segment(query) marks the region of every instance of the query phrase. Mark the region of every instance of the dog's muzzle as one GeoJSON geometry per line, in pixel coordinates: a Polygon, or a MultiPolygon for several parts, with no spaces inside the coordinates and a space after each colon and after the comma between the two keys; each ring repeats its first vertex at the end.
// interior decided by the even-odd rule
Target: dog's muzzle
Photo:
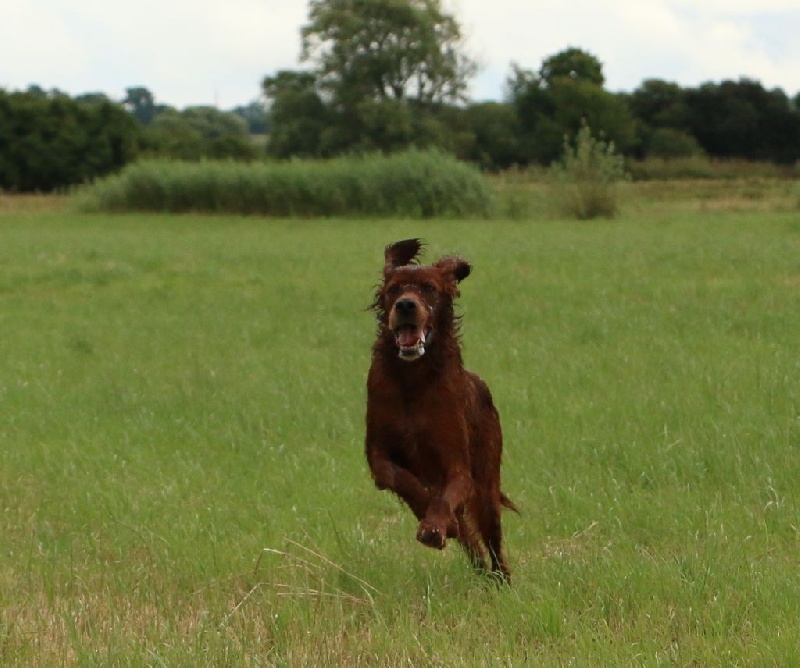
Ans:
{"type": "Polygon", "coordinates": [[[430,343],[432,332],[430,328],[424,325],[428,320],[422,312],[425,307],[412,297],[403,297],[394,304],[391,322],[393,326],[393,333],[400,358],[407,361],[412,361],[418,359],[424,355],[426,346],[430,343]]]}
{"type": "Polygon", "coordinates": [[[401,324],[394,330],[395,342],[399,351],[399,357],[407,361],[412,361],[417,359],[425,354],[425,348],[430,342],[432,332],[427,332],[422,328],[418,327],[414,324],[401,324]]]}

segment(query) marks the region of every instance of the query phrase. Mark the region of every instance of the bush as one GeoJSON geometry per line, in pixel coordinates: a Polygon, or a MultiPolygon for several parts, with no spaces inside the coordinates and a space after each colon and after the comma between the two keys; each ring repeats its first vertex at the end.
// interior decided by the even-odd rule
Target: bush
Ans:
{"type": "Polygon", "coordinates": [[[153,159],[159,158],[179,160],[221,159],[250,160],[257,158],[258,150],[248,133],[246,121],[234,113],[220,111],[211,107],[189,107],[182,111],[167,109],[156,114],[154,118],[142,131],[141,149],[145,157],[153,159]]]}
{"type": "Polygon", "coordinates": [[[50,192],[62,190],[118,170],[135,156],[138,131],[134,121],[124,109],[101,95],[72,98],[56,91],[48,93],[34,87],[25,92],[6,92],[0,88],[0,189],[12,192],[50,192]]]}
{"type": "Polygon", "coordinates": [[[658,128],[652,132],[646,144],[646,155],[650,157],[668,159],[703,157],[705,153],[697,140],[691,134],[672,128],[658,128]]]}
{"type": "Polygon", "coordinates": [[[618,212],[619,206],[616,185],[619,181],[626,179],[623,157],[615,153],[614,144],[593,138],[589,127],[584,123],[576,137],[574,147],[565,138],[563,158],[551,166],[549,175],[552,201],[558,215],[583,220],[601,217],[613,218],[618,212]]]}
{"type": "Polygon", "coordinates": [[[315,216],[462,217],[488,216],[492,207],[490,187],[477,169],[439,152],[413,150],[395,155],[342,158],[326,161],[304,160],[248,164],[214,161],[192,163],[169,161],[149,161],[133,164],[116,176],[100,181],[78,194],[77,206],[84,211],[141,211],[227,213],[311,217],[315,216]]]}

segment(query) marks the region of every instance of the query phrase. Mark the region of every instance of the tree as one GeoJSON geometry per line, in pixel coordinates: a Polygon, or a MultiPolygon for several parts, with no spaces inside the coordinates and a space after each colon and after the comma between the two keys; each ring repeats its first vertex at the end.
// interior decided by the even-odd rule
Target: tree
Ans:
{"type": "Polygon", "coordinates": [[[302,28],[302,59],[314,67],[310,71],[298,72],[285,71],[264,80],[265,93],[271,104],[272,129],[269,150],[275,155],[332,155],[347,152],[381,151],[388,152],[409,146],[444,145],[450,140],[440,112],[450,103],[464,99],[468,77],[475,71],[475,63],[462,52],[462,35],[457,21],[442,9],[441,0],[310,0],[309,23],[302,28]]]}
{"type": "Polygon", "coordinates": [[[525,157],[520,150],[520,129],[519,122],[515,109],[511,104],[496,102],[484,102],[469,105],[459,110],[458,117],[452,121],[458,132],[456,138],[457,144],[457,154],[460,158],[478,163],[484,170],[496,170],[506,169],[525,162],[525,157]]]}
{"type": "Polygon", "coordinates": [[[428,104],[463,99],[467,81],[476,69],[474,62],[462,52],[462,37],[460,27],[455,19],[443,11],[441,0],[310,0],[309,23],[302,28],[302,59],[316,65],[317,82],[321,90],[328,92],[336,104],[351,106],[366,99],[371,101],[412,99],[428,104]]]}
{"type": "Polygon", "coordinates": [[[316,88],[316,77],[313,73],[300,71],[283,70],[270,77],[266,77],[262,84],[265,96],[269,102],[272,127],[268,143],[268,150],[274,157],[287,158],[292,156],[309,157],[321,157],[327,153],[323,144],[323,135],[330,124],[330,113],[316,88]]]}
{"type": "Polygon", "coordinates": [[[270,128],[270,121],[268,113],[263,101],[259,100],[254,100],[248,104],[235,107],[232,111],[246,121],[249,133],[256,135],[263,135],[268,133],[270,128]]]}
{"type": "Polygon", "coordinates": [[[544,85],[550,87],[557,79],[568,79],[587,82],[600,87],[604,86],[605,80],[602,70],[602,63],[593,55],[580,49],[571,47],[545,59],[542,64],[539,73],[540,78],[544,85]]]}
{"type": "Polygon", "coordinates": [[[629,109],[637,121],[638,147],[636,151],[637,157],[653,156],[665,158],[697,155],[703,152],[689,130],[689,113],[686,90],[674,83],[658,79],[647,79],[631,94],[626,96],[629,109]]]}
{"type": "Polygon", "coordinates": [[[784,163],[796,162],[800,156],[800,115],[784,92],[779,89],[768,91],[759,82],[745,78],[738,81],[724,81],[719,84],[707,83],[686,92],[690,131],[710,155],[720,157],[737,157],[755,160],[771,160],[784,163]]]}
{"type": "Polygon", "coordinates": [[[135,157],[139,129],[131,116],[120,106],[99,95],[82,96],[75,100],[57,91],[46,92],[38,87],[32,87],[28,92],[7,94],[0,89],[0,189],[14,191],[49,191],[84,182],[118,169],[135,157]]]}
{"type": "Polygon", "coordinates": [[[625,152],[633,146],[635,139],[635,124],[624,98],[610,93],[603,88],[602,64],[592,55],[577,49],[569,49],[544,60],[538,74],[514,64],[507,82],[508,95],[517,113],[520,129],[521,152],[527,161],[549,164],[562,155],[565,136],[574,137],[585,123],[603,140],[612,142],[618,151],[625,152]]]}
{"type": "Polygon", "coordinates": [[[139,86],[140,87],[131,87],[126,89],[126,95],[123,104],[142,125],[149,125],[154,119],[156,112],[155,100],[153,95],[147,88],[139,86]]]}
{"type": "Polygon", "coordinates": [[[211,106],[187,107],[181,112],[172,109],[159,113],[144,132],[144,146],[146,151],[152,155],[191,160],[206,158],[216,158],[251,159],[255,157],[255,148],[249,136],[246,122],[239,116],[231,112],[223,112],[211,106]]]}
{"type": "Polygon", "coordinates": [[[683,158],[701,156],[705,153],[697,140],[689,133],[670,127],[660,127],[653,130],[644,137],[644,156],[668,159],[683,158]]]}
{"type": "Polygon", "coordinates": [[[689,111],[686,91],[678,84],[658,79],[647,79],[629,96],[629,105],[634,116],[651,128],[670,128],[678,130],[688,130],[689,118],[689,111]]]}
{"type": "Polygon", "coordinates": [[[105,94],[101,92],[93,92],[91,93],[85,93],[75,96],[74,100],[79,103],[90,104],[112,103],[111,99],[105,94]]]}

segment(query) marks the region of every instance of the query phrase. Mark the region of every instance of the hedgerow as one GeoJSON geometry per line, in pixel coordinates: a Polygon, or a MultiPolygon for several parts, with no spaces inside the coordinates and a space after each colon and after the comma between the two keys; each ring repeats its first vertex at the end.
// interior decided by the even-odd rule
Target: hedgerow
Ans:
{"type": "Polygon", "coordinates": [[[133,211],[231,213],[285,217],[348,216],[415,217],[484,217],[490,214],[492,203],[490,187],[477,169],[441,152],[413,150],[389,156],[375,155],[324,160],[295,160],[282,162],[242,163],[218,161],[182,162],[159,160],[135,163],[116,175],[98,181],[80,191],[76,199],[78,208],[85,211],[110,212],[133,211]]]}

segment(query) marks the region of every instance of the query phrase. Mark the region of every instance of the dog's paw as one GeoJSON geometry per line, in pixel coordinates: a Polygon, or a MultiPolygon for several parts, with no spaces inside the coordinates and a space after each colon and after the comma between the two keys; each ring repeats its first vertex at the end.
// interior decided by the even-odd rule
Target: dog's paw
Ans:
{"type": "Polygon", "coordinates": [[[447,530],[445,527],[440,527],[429,520],[423,519],[419,525],[417,533],[417,540],[423,544],[429,547],[442,550],[445,547],[447,530]]]}

